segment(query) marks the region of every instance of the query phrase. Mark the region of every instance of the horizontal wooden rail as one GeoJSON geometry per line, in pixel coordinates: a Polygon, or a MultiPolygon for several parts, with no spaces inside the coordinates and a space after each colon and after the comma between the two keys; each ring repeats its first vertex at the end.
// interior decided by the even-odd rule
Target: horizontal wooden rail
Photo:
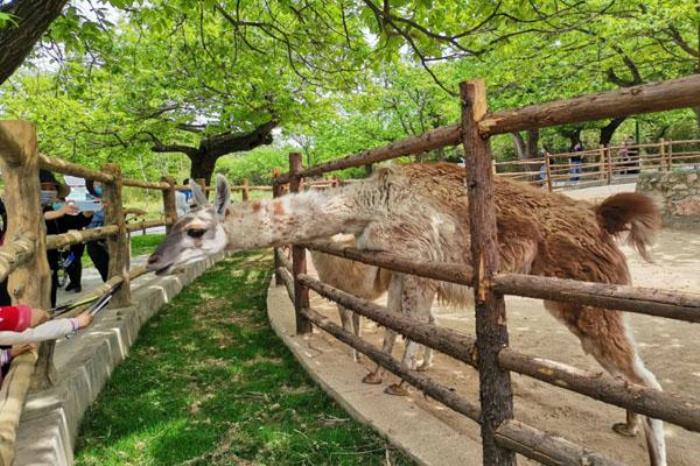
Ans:
{"type": "MultiPolygon", "coordinates": [[[[690,430],[700,431],[700,404],[695,400],[678,396],[665,392],[631,384],[619,379],[603,374],[584,371],[558,362],[526,355],[509,348],[503,348],[499,354],[499,364],[502,368],[524,374],[545,382],[642,414],[668,421],[690,430]]],[[[322,296],[403,335],[416,342],[432,348],[476,368],[476,341],[473,337],[431,324],[418,322],[405,316],[390,312],[384,307],[333,288],[308,275],[300,275],[298,280],[322,296]]]]}
{"type": "MultiPolygon", "coordinates": [[[[419,372],[405,368],[400,362],[388,354],[349,332],[319,313],[310,309],[305,309],[301,311],[313,324],[354,349],[364,354],[374,362],[442,404],[476,422],[480,423],[481,411],[479,406],[466,400],[444,385],[435,382],[419,372]]],[[[567,440],[538,430],[521,422],[511,421],[499,427],[499,441],[506,443],[520,453],[544,464],[552,466],[581,464],[611,466],[619,464],[599,454],[590,451],[567,440]]],[[[291,284],[292,276],[288,273],[284,280],[291,284]]]]}
{"type": "Polygon", "coordinates": [[[434,279],[467,286],[471,286],[472,276],[472,271],[470,267],[464,265],[416,262],[388,253],[363,251],[355,248],[343,247],[333,243],[320,241],[300,244],[302,247],[380,267],[390,270],[434,279]]]}
{"type": "MultiPolygon", "coordinates": [[[[413,136],[398,140],[386,146],[374,149],[370,149],[359,153],[301,170],[297,175],[304,177],[317,176],[327,172],[353,167],[362,166],[406,155],[417,154],[450,145],[455,145],[461,142],[461,124],[452,124],[454,125],[440,127],[419,136],[413,136]]],[[[287,173],[273,179],[274,184],[284,184],[290,182],[290,175],[287,173]]]]}
{"type": "Polygon", "coordinates": [[[81,165],[56,158],[50,157],[44,154],[39,154],[39,163],[41,168],[64,174],[107,183],[114,181],[114,177],[110,174],[105,173],[89,169],[81,165]]]}
{"type": "Polygon", "coordinates": [[[170,189],[170,184],[163,182],[151,182],[133,179],[123,179],[123,186],[139,188],[145,189],[164,190],[170,189]]]}
{"type": "Polygon", "coordinates": [[[427,323],[422,323],[399,314],[388,311],[386,307],[361,299],[325,284],[306,274],[302,274],[297,277],[301,283],[324,297],[342,305],[376,322],[381,325],[396,331],[419,343],[430,347],[456,359],[476,367],[476,340],[472,337],[458,333],[453,330],[443,328],[427,323]]]}
{"type": "Polygon", "coordinates": [[[293,277],[291,271],[285,267],[279,266],[276,270],[278,274],[286,288],[289,297],[291,302],[293,303],[295,302],[294,283],[293,277]]]}
{"type": "Polygon", "coordinates": [[[672,80],[624,88],[612,91],[524,107],[519,109],[488,113],[478,124],[480,133],[485,136],[508,133],[517,131],[618,117],[683,108],[700,106],[700,75],[696,74],[672,80]]]}
{"type": "Polygon", "coordinates": [[[700,294],[623,285],[615,285],[539,276],[516,274],[497,275],[493,284],[494,291],[501,293],[548,300],[597,306],[606,308],[680,320],[696,323],[700,323],[700,294]]]}
{"type": "Polygon", "coordinates": [[[0,249],[0,282],[5,281],[9,274],[32,257],[35,251],[35,241],[25,237],[22,237],[5,243],[0,249]]]}
{"type": "Polygon", "coordinates": [[[81,230],[72,230],[65,233],[54,235],[47,235],[46,240],[46,246],[48,250],[57,249],[72,245],[106,238],[118,234],[119,230],[118,226],[113,225],[106,226],[97,228],[81,230]]]}
{"type": "Polygon", "coordinates": [[[145,229],[170,225],[172,222],[165,220],[157,219],[155,220],[144,221],[134,222],[128,222],[126,227],[128,231],[136,231],[145,229]]]}
{"type": "Polygon", "coordinates": [[[275,248],[274,252],[278,259],[279,263],[291,272],[292,270],[292,264],[290,260],[281,248],[275,248]]]}
{"type": "Polygon", "coordinates": [[[568,440],[550,433],[546,433],[521,422],[513,419],[506,421],[496,429],[494,436],[497,444],[503,447],[508,448],[540,463],[551,466],[579,466],[583,465],[592,466],[622,466],[622,463],[609,459],[601,454],[576,444],[568,440]]]}
{"type": "Polygon", "coordinates": [[[610,404],[629,409],[637,413],[664,420],[695,432],[700,432],[700,402],[687,397],[682,397],[651,388],[629,383],[602,373],[582,370],[559,362],[520,353],[510,348],[504,348],[499,354],[499,364],[502,368],[523,374],[539,380],[610,404]]]}

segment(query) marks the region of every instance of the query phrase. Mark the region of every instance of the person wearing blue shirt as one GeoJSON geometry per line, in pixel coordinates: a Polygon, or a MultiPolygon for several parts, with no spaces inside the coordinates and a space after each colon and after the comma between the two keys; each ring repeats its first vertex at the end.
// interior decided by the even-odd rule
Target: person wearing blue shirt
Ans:
{"type": "MultiPolygon", "coordinates": [[[[95,265],[103,281],[107,281],[109,266],[109,256],[105,239],[87,242],[87,248],[88,254],[95,265]]],[[[102,188],[101,183],[90,180],[86,180],[86,188],[89,194],[97,199],[102,199],[102,188]]],[[[96,228],[104,226],[104,207],[93,213],[91,220],[87,227],[89,229],[96,228]]]]}

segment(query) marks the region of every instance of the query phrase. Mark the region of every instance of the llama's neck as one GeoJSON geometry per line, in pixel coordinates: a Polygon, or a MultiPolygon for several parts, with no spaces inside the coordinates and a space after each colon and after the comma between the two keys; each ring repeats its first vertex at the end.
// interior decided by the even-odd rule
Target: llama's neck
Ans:
{"type": "Polygon", "coordinates": [[[343,188],[326,191],[309,191],[297,194],[290,194],[276,199],[247,202],[231,205],[226,215],[224,226],[228,239],[227,250],[253,249],[261,247],[276,246],[328,237],[338,233],[359,233],[367,224],[371,218],[371,213],[366,208],[360,208],[356,198],[354,185],[343,188]]]}

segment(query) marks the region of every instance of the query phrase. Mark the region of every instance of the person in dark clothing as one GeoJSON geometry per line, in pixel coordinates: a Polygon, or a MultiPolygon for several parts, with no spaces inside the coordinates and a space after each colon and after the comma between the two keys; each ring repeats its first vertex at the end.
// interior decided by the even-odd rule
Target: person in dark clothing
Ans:
{"type": "MultiPolygon", "coordinates": [[[[0,198],[0,220],[2,221],[2,225],[0,225],[0,245],[4,245],[5,234],[7,227],[7,212],[3,201],[0,198]]],[[[0,306],[4,306],[11,305],[11,298],[9,295],[7,287],[7,278],[0,283],[0,306]]]]}
{"type": "MultiPolygon", "coordinates": [[[[39,175],[41,186],[41,192],[42,208],[46,225],[47,235],[53,235],[62,233],[68,230],[64,223],[64,216],[74,216],[78,214],[78,210],[74,205],[67,203],[58,203],[57,200],[65,197],[69,194],[70,190],[65,184],[59,183],[51,172],[46,170],[40,170],[39,175]]],[[[47,250],[47,258],[51,272],[51,306],[55,307],[56,303],[58,284],[58,273],[60,257],[60,252],[56,250],[47,250]]]]}
{"type": "MultiPolygon", "coordinates": [[[[82,290],[81,282],[82,278],[82,257],[85,250],[85,243],[79,243],[70,246],[68,251],[64,253],[62,258],[65,271],[70,281],[65,288],[66,291],[73,291],[79,294],[82,290]]],[[[81,213],[73,217],[67,216],[63,218],[63,223],[66,230],[81,230],[87,226],[91,221],[91,217],[81,213]]]]}
{"type": "MultiPolygon", "coordinates": [[[[102,240],[89,241],[86,246],[88,254],[95,265],[103,281],[107,281],[108,277],[109,263],[109,256],[105,239],[102,240]]],[[[102,199],[102,188],[100,183],[92,180],[86,180],[86,189],[94,198],[102,199]]],[[[104,210],[103,209],[93,213],[90,223],[85,228],[96,228],[104,226],[104,210]]]]}

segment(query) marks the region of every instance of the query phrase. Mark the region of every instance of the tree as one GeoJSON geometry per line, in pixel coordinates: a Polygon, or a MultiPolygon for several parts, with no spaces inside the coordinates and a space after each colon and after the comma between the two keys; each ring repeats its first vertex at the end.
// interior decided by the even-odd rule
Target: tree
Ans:
{"type": "Polygon", "coordinates": [[[60,15],[68,0],[15,0],[4,4],[0,4],[0,84],[6,81],[24,61],[31,52],[35,44],[40,40],[51,23],[60,15]]]}

